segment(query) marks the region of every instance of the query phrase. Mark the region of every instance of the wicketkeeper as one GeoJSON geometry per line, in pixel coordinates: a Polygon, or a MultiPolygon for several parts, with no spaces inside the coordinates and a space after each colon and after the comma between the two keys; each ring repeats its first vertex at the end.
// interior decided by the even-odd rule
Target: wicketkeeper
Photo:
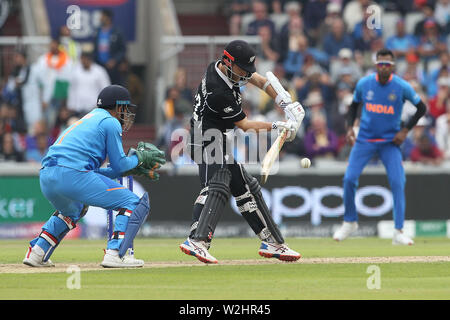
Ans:
{"type": "Polygon", "coordinates": [[[30,242],[30,246],[23,261],[24,264],[34,267],[47,267],[55,265],[48,259],[67,233],[76,227],[77,222],[83,217],[90,205],[118,211],[115,221],[113,235],[108,241],[107,248],[101,266],[106,267],[139,267],[145,264],[143,260],[135,259],[130,248],[137,233],[149,213],[149,200],[147,192],[140,198],[128,189],[114,180],[120,176],[135,175],[142,175],[154,180],[158,179],[157,169],[165,162],[164,153],[149,143],[140,142],[137,149],[130,149],[128,156],[124,153],[122,145],[122,132],[130,129],[134,122],[136,105],[131,104],[129,91],[122,86],[112,85],[103,89],[98,96],[96,108],[64,131],[50,148],[42,163],[40,174],[40,185],[43,194],[52,204],[56,210],[44,225],[40,234],[30,242]],[[111,167],[100,168],[107,156],[111,167]]]}
{"type": "Polygon", "coordinates": [[[284,129],[288,131],[287,141],[293,140],[305,114],[302,106],[297,102],[293,102],[277,94],[273,87],[280,84],[271,83],[267,78],[255,72],[255,52],[246,42],[238,40],[229,43],[225,48],[222,59],[209,65],[199,87],[195,99],[194,111],[191,121],[191,136],[190,147],[191,157],[198,165],[201,185],[199,195],[194,205],[190,234],[186,241],[180,245],[181,250],[205,263],[217,263],[217,259],[208,252],[216,227],[224,207],[231,195],[235,197],[239,211],[262,242],[259,251],[260,256],[273,257],[286,261],[294,261],[300,259],[300,254],[289,248],[284,242],[283,236],[274,221],[261,193],[261,188],[257,180],[248,173],[243,166],[233,159],[232,150],[226,150],[225,132],[236,126],[245,131],[252,129],[258,132],[276,130],[280,132],[284,129]],[[248,120],[242,109],[240,87],[249,82],[265,91],[286,113],[287,121],[280,121],[273,123],[248,120]],[[211,130],[219,133],[213,140],[208,134],[211,130]],[[215,149],[214,155],[209,153],[209,149],[215,149]]]}

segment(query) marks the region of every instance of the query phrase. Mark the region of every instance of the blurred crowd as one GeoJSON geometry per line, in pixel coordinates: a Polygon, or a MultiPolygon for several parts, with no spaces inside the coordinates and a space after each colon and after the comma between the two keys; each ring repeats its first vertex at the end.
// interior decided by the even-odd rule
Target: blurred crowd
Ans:
{"type": "MultiPolygon", "coordinates": [[[[293,97],[306,107],[307,114],[294,142],[285,145],[282,158],[307,156],[311,159],[330,158],[345,161],[348,157],[350,149],[345,143],[346,115],[356,83],[360,78],[375,71],[373,63],[375,52],[385,47],[393,51],[396,56],[396,74],[410,83],[428,107],[427,113],[410,133],[402,147],[404,160],[436,165],[450,159],[450,66],[449,59],[450,37],[450,0],[410,0],[400,1],[340,0],[291,1],[273,0],[231,0],[229,13],[229,34],[234,36],[249,35],[259,35],[262,44],[257,47],[257,71],[264,75],[266,71],[273,71],[293,97]],[[383,26],[391,16],[391,25],[383,26]],[[389,31],[382,28],[394,28],[389,31]]],[[[192,110],[192,90],[187,89],[185,70],[180,68],[176,76],[176,85],[169,89],[164,107],[167,123],[160,135],[160,145],[170,150],[174,145],[169,136],[174,129],[185,127],[192,110]]],[[[243,96],[243,108],[249,118],[270,121],[284,120],[284,114],[265,93],[250,85],[241,88],[243,96]]],[[[406,121],[417,109],[406,101],[401,119],[406,121]]],[[[237,157],[245,159],[245,148],[237,148],[244,153],[237,157]]]]}
{"type": "MultiPolygon", "coordinates": [[[[346,115],[356,83],[362,77],[375,71],[373,64],[375,52],[386,46],[396,54],[396,74],[409,81],[428,107],[428,112],[411,132],[402,147],[405,160],[437,165],[450,158],[450,54],[450,0],[414,0],[394,1],[346,0],[229,0],[228,20],[230,36],[258,35],[262,42],[257,47],[257,70],[261,74],[272,70],[293,97],[306,107],[307,114],[295,140],[285,146],[281,155],[282,159],[305,157],[312,159],[328,158],[345,161],[348,157],[350,148],[345,144],[346,115]],[[386,17],[393,17],[390,25],[386,17]]],[[[73,39],[68,28],[62,25],[58,37],[51,40],[47,52],[34,61],[28,61],[26,48],[17,48],[13,58],[14,66],[12,72],[0,82],[0,161],[21,161],[40,162],[49,147],[63,130],[95,107],[97,94],[108,84],[121,84],[128,88],[136,105],[141,102],[144,90],[142,83],[132,71],[128,62],[126,44],[121,32],[114,24],[111,10],[102,10],[101,24],[92,43],[82,45],[73,39]]],[[[178,128],[187,128],[193,107],[193,97],[198,83],[187,83],[187,70],[179,67],[174,77],[174,85],[167,90],[163,108],[165,121],[154,142],[169,153],[181,140],[173,141],[172,133],[178,128]]],[[[284,120],[284,114],[265,93],[249,85],[241,88],[243,96],[243,108],[249,118],[270,121],[284,120]]],[[[245,145],[236,147],[236,159],[247,161],[249,145],[255,139],[243,139],[245,145]]],[[[415,107],[405,102],[402,119],[406,121],[415,111],[415,107]]]]}
{"type": "Polygon", "coordinates": [[[143,93],[142,83],[131,71],[127,58],[127,48],[122,32],[114,25],[112,12],[105,8],[101,14],[101,24],[92,43],[79,43],[73,39],[67,26],[61,26],[57,37],[52,38],[46,52],[33,61],[29,61],[26,47],[17,47],[13,55],[13,67],[10,73],[0,84],[0,161],[35,162],[39,164],[47,152],[48,148],[57,138],[62,131],[96,107],[98,93],[107,85],[118,84],[128,87],[135,103],[139,104],[143,93]]]}

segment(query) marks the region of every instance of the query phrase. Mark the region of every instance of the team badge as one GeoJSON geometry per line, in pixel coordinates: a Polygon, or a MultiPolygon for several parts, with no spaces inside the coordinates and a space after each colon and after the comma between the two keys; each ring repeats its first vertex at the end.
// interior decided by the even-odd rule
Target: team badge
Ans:
{"type": "Polygon", "coordinates": [[[391,101],[395,101],[397,97],[396,96],[394,93],[391,93],[388,97],[389,100],[391,101]]]}

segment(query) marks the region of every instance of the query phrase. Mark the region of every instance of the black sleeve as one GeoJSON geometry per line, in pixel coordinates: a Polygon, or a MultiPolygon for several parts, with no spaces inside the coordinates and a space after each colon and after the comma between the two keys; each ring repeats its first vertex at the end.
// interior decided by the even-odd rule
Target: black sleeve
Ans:
{"type": "Polygon", "coordinates": [[[352,127],[357,116],[358,111],[360,104],[359,102],[352,101],[352,102],[349,107],[347,115],[347,124],[349,128],[352,127]]]}
{"type": "Polygon", "coordinates": [[[407,127],[410,131],[417,123],[422,116],[425,115],[427,109],[425,104],[424,104],[422,100],[421,100],[415,105],[417,109],[415,113],[408,121],[405,125],[406,129],[407,127]]]}

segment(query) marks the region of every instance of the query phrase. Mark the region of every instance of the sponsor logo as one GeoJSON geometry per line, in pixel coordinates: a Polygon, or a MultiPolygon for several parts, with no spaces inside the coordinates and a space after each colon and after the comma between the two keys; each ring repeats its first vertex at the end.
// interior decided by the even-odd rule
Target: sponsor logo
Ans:
{"type": "Polygon", "coordinates": [[[233,111],[233,108],[230,106],[227,107],[222,110],[226,113],[229,113],[233,111]]]}
{"type": "Polygon", "coordinates": [[[255,59],[255,56],[252,56],[251,58],[250,56],[249,63],[253,63],[255,59]]]}
{"type": "MultiPolygon", "coordinates": [[[[343,198],[343,188],[339,186],[328,186],[320,188],[314,188],[310,190],[296,186],[287,186],[282,188],[275,188],[270,191],[264,188],[261,191],[268,207],[271,210],[274,221],[278,224],[282,223],[284,217],[289,218],[305,216],[309,213],[311,214],[311,224],[316,226],[322,224],[322,217],[331,218],[341,217],[344,213],[344,206],[343,202],[337,206],[331,206],[327,203],[326,198],[333,197],[343,198]],[[296,207],[292,207],[285,204],[285,200],[290,197],[302,199],[301,204],[296,207]]],[[[355,200],[356,209],[358,213],[368,217],[381,217],[391,212],[393,205],[392,195],[389,189],[382,186],[374,185],[359,188],[356,193],[355,200]],[[380,198],[381,202],[375,206],[369,206],[363,201],[367,197],[372,197],[374,196],[380,198]]],[[[236,213],[240,214],[233,197],[230,201],[231,206],[236,213]]]]}

